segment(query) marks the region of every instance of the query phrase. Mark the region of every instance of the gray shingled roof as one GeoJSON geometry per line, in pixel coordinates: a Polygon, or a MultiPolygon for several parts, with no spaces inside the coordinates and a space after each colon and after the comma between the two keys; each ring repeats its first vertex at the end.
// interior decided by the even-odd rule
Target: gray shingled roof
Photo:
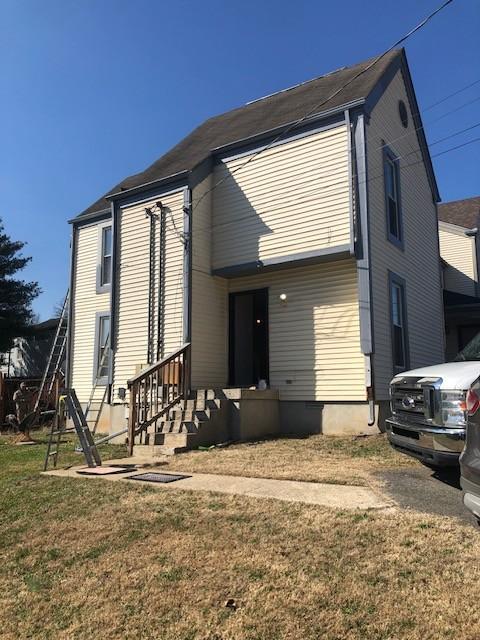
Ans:
{"type": "Polygon", "coordinates": [[[480,227],[480,196],[449,202],[438,205],[438,217],[441,221],[470,229],[480,227]]]}
{"type": "MultiPolygon", "coordinates": [[[[208,119],[169,151],[141,173],[128,177],[114,187],[104,196],[80,214],[82,216],[109,208],[109,203],[106,196],[136,187],[182,172],[191,170],[209,155],[212,150],[282,126],[297,120],[323,100],[332,94],[372,62],[372,58],[359,64],[333,72],[219,115],[208,119]]],[[[367,97],[380,78],[395,59],[403,54],[403,48],[389,53],[373,67],[356,79],[335,97],[321,106],[321,112],[367,97]]]]}

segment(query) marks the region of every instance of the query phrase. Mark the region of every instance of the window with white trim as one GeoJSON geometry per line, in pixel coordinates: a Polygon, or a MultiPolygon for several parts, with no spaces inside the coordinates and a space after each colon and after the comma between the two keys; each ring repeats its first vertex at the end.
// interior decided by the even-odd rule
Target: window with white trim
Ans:
{"type": "Polygon", "coordinates": [[[390,292],[392,351],[394,372],[403,371],[409,368],[408,338],[407,335],[407,323],[405,285],[403,280],[394,274],[390,274],[390,292]]]}
{"type": "Polygon", "coordinates": [[[101,247],[100,270],[100,286],[103,287],[111,284],[112,262],[112,227],[110,225],[101,227],[101,247]]]}
{"type": "Polygon", "coordinates": [[[403,228],[400,198],[400,181],[399,162],[395,155],[388,149],[384,147],[384,166],[385,188],[386,213],[387,217],[387,235],[389,240],[398,246],[403,247],[403,228]]]}
{"type": "Polygon", "coordinates": [[[105,313],[103,314],[97,314],[96,325],[95,356],[94,369],[94,381],[96,378],[97,384],[107,384],[109,371],[110,361],[109,339],[110,335],[110,318],[109,314],[105,313]]]}

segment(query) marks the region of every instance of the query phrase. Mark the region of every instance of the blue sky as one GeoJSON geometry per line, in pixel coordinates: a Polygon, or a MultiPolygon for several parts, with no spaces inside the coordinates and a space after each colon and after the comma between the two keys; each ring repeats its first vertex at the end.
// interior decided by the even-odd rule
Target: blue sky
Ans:
{"type": "MultiPolygon", "coordinates": [[[[142,170],[204,119],[264,95],[380,53],[440,4],[438,0],[377,0],[336,2],[268,0],[219,1],[97,0],[0,0],[0,215],[10,236],[29,242],[25,252],[34,258],[23,277],[38,280],[44,292],[34,305],[42,320],[48,318],[67,288],[69,260],[69,228],[67,222],[125,176],[142,170]]],[[[456,0],[405,45],[421,111],[451,93],[480,78],[478,35],[480,31],[480,5],[477,0],[456,0]]],[[[480,144],[473,144],[433,160],[443,201],[480,194],[480,144]]],[[[424,122],[430,143],[480,121],[480,101],[440,118],[449,111],[480,96],[480,83],[425,113],[424,122]]],[[[435,153],[480,135],[480,127],[432,148],[435,153]]]]}

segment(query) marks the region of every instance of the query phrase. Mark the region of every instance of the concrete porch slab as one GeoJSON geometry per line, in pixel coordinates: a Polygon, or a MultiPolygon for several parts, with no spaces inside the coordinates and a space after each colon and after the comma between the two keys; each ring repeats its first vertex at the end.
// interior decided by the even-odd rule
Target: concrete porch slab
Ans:
{"type": "MultiPolygon", "coordinates": [[[[159,490],[176,490],[203,491],[262,498],[276,499],[284,501],[316,505],[340,509],[383,509],[394,506],[393,502],[388,500],[366,487],[270,479],[195,473],[191,477],[167,484],[161,484],[137,481],[137,484],[144,484],[159,490]]],[[[104,463],[120,465],[128,460],[129,464],[137,463],[138,467],[132,471],[116,475],[96,476],[81,475],[76,472],[85,468],[85,466],[73,467],[66,469],[48,471],[43,474],[61,478],[64,477],[122,482],[128,477],[146,471],[173,474],[183,474],[189,471],[164,470],[158,460],[150,463],[132,458],[116,460],[104,463]]],[[[127,482],[131,485],[136,483],[127,482]]]]}

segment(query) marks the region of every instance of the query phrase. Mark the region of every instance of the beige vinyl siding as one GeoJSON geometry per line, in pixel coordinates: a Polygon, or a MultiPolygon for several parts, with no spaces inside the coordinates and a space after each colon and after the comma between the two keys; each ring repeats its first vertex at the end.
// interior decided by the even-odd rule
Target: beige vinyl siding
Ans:
{"type": "MultiPolygon", "coordinates": [[[[164,298],[164,328],[160,339],[163,345],[160,356],[165,356],[179,348],[183,342],[183,262],[184,246],[175,231],[172,216],[178,232],[183,232],[183,190],[166,196],[157,196],[151,201],[121,208],[118,219],[117,293],[115,318],[116,324],[116,340],[114,362],[114,387],[113,400],[116,401],[118,387],[126,387],[127,382],[136,372],[136,366],[147,364],[148,338],[150,231],[150,221],[145,213],[145,209],[154,207],[156,202],[161,201],[166,209],[165,269],[162,289],[164,298]]],[[[159,277],[160,224],[157,221],[155,239],[155,273],[153,302],[154,354],[155,359],[158,336],[157,333],[159,277]]]]}
{"type": "Polygon", "coordinates": [[[410,363],[411,368],[433,364],[444,360],[443,307],[438,242],[438,228],[436,210],[423,162],[406,167],[421,156],[401,72],[398,72],[373,110],[367,130],[367,155],[369,183],[368,190],[370,227],[374,348],[374,378],[376,398],[380,400],[388,400],[388,385],[393,373],[388,276],[388,269],[405,279],[407,308],[410,363]],[[401,202],[404,231],[404,252],[387,240],[382,144],[384,140],[400,159],[401,202]],[[398,113],[398,99],[405,101],[409,115],[408,130],[402,126],[398,113]]]}
{"type": "MultiPolygon", "coordinates": [[[[99,260],[98,250],[99,244],[98,239],[99,227],[97,224],[79,227],[77,232],[75,263],[73,277],[73,314],[71,363],[72,361],[71,382],[81,403],[88,402],[93,386],[95,349],[96,312],[110,312],[110,292],[96,294],[96,280],[97,264],[99,260]]],[[[97,387],[95,394],[95,399],[101,399],[104,392],[104,387],[97,387]]]]}
{"type": "Polygon", "coordinates": [[[452,228],[452,225],[447,225],[440,222],[439,225],[440,247],[440,252],[441,256],[448,264],[444,270],[444,286],[447,290],[472,296],[476,295],[475,239],[464,235],[462,227],[452,228]]]}
{"type": "Polygon", "coordinates": [[[192,278],[192,388],[221,388],[227,384],[227,310],[228,302],[227,283],[225,279],[211,276],[212,231],[211,226],[211,194],[202,195],[212,186],[212,176],[210,172],[207,177],[192,190],[192,200],[194,204],[199,201],[193,212],[192,278]]]}
{"type": "Polygon", "coordinates": [[[214,183],[220,183],[213,193],[213,269],[346,244],[350,243],[350,211],[348,145],[347,127],[343,124],[332,128],[270,148],[239,170],[251,156],[244,156],[224,161],[216,165],[214,171],[214,183]]]}
{"type": "Polygon", "coordinates": [[[268,287],[270,385],[280,390],[280,400],[327,401],[365,401],[364,359],[360,347],[356,266],[352,260],[329,263],[284,270],[230,280],[229,287],[230,292],[263,288],[268,287]],[[287,296],[287,302],[282,302],[278,296],[284,292],[287,296]]]}

